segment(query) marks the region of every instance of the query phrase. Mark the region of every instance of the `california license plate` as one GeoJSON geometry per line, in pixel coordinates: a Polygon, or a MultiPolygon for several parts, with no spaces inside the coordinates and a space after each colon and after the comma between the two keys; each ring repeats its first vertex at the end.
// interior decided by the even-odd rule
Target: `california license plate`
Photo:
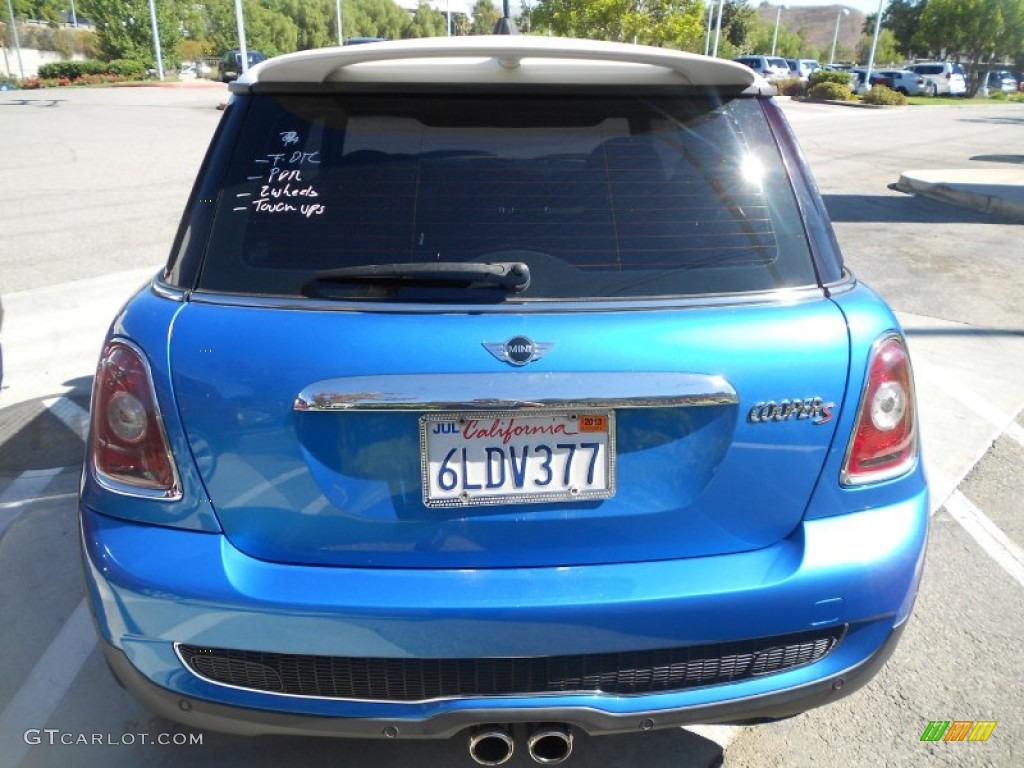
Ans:
{"type": "Polygon", "coordinates": [[[425,505],[433,507],[507,503],[574,501],[608,498],[614,495],[615,477],[614,413],[610,412],[549,412],[525,414],[509,412],[427,414],[419,421],[423,496],[425,505]]]}

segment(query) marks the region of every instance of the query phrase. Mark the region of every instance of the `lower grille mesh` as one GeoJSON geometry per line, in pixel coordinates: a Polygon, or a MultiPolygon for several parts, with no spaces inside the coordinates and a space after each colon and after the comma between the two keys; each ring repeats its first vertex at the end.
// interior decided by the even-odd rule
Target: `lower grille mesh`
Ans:
{"type": "Polygon", "coordinates": [[[599,692],[628,695],[672,691],[731,682],[788,670],[820,660],[841,642],[846,627],[833,627],[822,630],[723,644],[604,654],[516,658],[440,659],[313,656],[178,645],[179,656],[191,671],[206,679],[243,688],[289,694],[353,700],[411,702],[445,698],[599,692]]]}

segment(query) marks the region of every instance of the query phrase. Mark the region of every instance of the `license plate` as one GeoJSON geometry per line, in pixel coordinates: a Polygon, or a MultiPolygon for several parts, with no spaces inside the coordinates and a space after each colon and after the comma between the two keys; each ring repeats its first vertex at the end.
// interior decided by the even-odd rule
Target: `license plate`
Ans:
{"type": "Polygon", "coordinates": [[[615,477],[614,413],[610,412],[546,412],[527,415],[507,412],[430,414],[422,416],[419,421],[423,499],[428,507],[563,501],[579,501],[608,498],[614,495],[615,477]]]}

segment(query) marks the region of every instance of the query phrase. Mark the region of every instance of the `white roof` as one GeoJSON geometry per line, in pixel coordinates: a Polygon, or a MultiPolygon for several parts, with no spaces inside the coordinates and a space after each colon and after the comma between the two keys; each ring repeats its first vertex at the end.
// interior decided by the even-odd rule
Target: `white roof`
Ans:
{"type": "Polygon", "coordinates": [[[535,83],[703,85],[725,87],[752,88],[766,94],[775,92],[771,85],[742,64],[663,48],[564,38],[513,35],[442,37],[373,43],[298,52],[262,62],[231,85],[234,92],[247,92],[254,84],[312,84],[362,82],[529,84],[535,83]]]}

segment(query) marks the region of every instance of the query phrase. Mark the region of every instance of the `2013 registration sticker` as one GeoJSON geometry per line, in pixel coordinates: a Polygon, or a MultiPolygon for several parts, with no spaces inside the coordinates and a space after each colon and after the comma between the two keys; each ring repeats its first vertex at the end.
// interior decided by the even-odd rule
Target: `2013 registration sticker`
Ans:
{"type": "Polygon", "coordinates": [[[431,507],[510,503],[527,503],[608,498],[614,495],[614,413],[545,412],[526,414],[508,412],[427,414],[420,418],[421,465],[424,503],[431,507]]]}

